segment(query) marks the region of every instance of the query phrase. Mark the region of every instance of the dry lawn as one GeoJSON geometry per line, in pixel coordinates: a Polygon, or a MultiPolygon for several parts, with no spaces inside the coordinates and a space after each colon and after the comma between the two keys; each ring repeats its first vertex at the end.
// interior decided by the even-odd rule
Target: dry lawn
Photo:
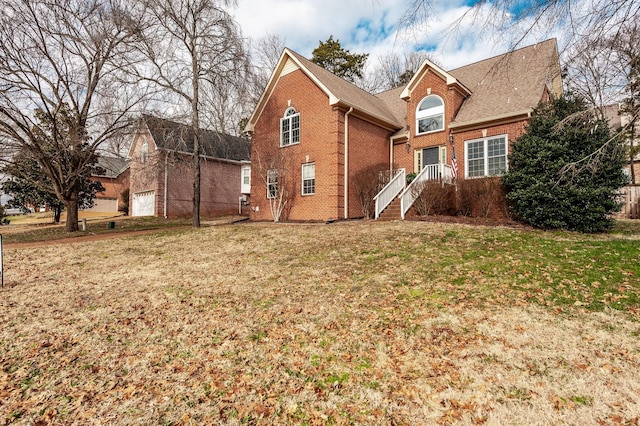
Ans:
{"type": "MultiPolygon", "coordinates": [[[[4,250],[6,288],[0,294],[0,424],[129,424],[353,424],[406,425],[433,424],[576,424],[638,424],[640,416],[640,324],[632,311],[589,312],[578,306],[545,306],[508,290],[512,278],[475,274],[458,281],[465,248],[481,244],[489,235],[502,237],[533,232],[427,223],[362,223],[325,225],[290,225],[248,224],[176,231],[112,240],[4,250]]],[[[537,238],[577,240],[598,238],[537,233],[537,238]]],[[[638,292],[637,275],[626,284],[638,292]]]]}

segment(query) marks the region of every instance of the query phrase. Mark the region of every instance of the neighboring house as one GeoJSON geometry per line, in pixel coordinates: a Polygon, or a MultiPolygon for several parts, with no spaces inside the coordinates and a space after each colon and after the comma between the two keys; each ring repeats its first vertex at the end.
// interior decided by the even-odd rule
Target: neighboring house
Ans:
{"type": "Polygon", "coordinates": [[[5,193],[2,188],[2,184],[10,177],[6,176],[8,175],[0,174],[0,206],[6,206],[7,204],[13,197],[5,193]]]}
{"type": "MultiPolygon", "coordinates": [[[[362,217],[362,209],[352,182],[355,175],[369,165],[385,163],[397,176],[378,197],[378,214],[390,203],[413,192],[405,188],[405,173],[419,172],[416,182],[437,178],[452,179],[451,160],[455,149],[457,167],[455,173],[458,178],[470,178],[502,174],[508,167],[508,154],[514,140],[523,133],[532,111],[539,102],[563,93],[556,39],[552,39],[447,72],[427,59],[406,86],[374,95],[367,93],[290,50],[285,49],[258,104],[245,129],[252,137],[251,219],[272,220],[269,203],[275,197],[279,183],[275,164],[286,165],[295,183],[287,195],[287,219],[320,221],[362,217]]],[[[402,218],[414,200],[402,198],[402,218]]]]}
{"type": "MultiPolygon", "coordinates": [[[[193,133],[189,126],[172,121],[150,116],[143,116],[140,122],[128,155],[130,159],[130,215],[137,216],[186,217],[192,215],[193,199],[193,171],[191,167],[193,155],[193,133]]],[[[201,150],[201,201],[200,208],[202,216],[214,216],[229,213],[238,212],[241,205],[247,203],[250,189],[250,143],[244,139],[212,131],[202,130],[200,134],[201,150]]]]}
{"type": "Polygon", "coordinates": [[[90,180],[101,182],[105,190],[96,194],[93,207],[84,211],[88,211],[113,213],[126,210],[128,203],[128,191],[130,183],[130,179],[129,162],[124,158],[100,156],[97,164],[100,169],[100,173],[93,173],[90,180]]]}
{"type": "MultiPolygon", "coordinates": [[[[605,106],[603,111],[605,117],[613,131],[618,132],[630,125],[631,118],[629,114],[621,113],[619,109],[623,106],[617,103],[605,106]]],[[[634,185],[640,183],[640,152],[636,152],[632,162],[629,158],[627,166],[625,169],[630,178],[631,182],[630,183],[634,185]],[[631,167],[633,164],[633,174],[631,171],[631,167]]],[[[633,141],[629,138],[624,141],[629,147],[633,146],[636,151],[640,150],[640,122],[635,122],[635,137],[633,141]]]]}

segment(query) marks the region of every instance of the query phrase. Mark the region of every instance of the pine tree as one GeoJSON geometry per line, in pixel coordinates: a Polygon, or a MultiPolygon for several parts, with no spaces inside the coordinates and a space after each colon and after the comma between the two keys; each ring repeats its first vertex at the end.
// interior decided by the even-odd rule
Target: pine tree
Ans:
{"type": "Polygon", "coordinates": [[[364,66],[369,54],[353,54],[348,50],[344,49],[341,45],[339,40],[334,40],[331,35],[325,42],[320,41],[319,46],[313,50],[311,61],[330,71],[334,74],[347,80],[353,83],[359,78],[363,77],[364,66]]]}

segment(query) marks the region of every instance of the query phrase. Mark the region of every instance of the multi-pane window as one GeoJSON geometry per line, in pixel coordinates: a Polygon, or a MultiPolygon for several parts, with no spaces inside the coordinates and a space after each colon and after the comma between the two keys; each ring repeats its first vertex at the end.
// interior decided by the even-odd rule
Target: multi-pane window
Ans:
{"type": "Polygon", "coordinates": [[[493,137],[477,140],[467,141],[465,145],[466,177],[479,177],[499,175],[503,174],[507,169],[507,138],[505,134],[502,136],[493,137]]]}
{"type": "Polygon", "coordinates": [[[284,117],[280,121],[280,134],[281,146],[286,146],[299,143],[300,141],[300,115],[294,108],[290,107],[285,112],[284,117]]]}
{"type": "Polygon", "coordinates": [[[417,134],[427,133],[444,130],[444,102],[438,95],[430,95],[422,100],[419,105],[416,112],[417,130],[417,134]]]}
{"type": "Polygon", "coordinates": [[[302,195],[310,195],[315,193],[315,163],[302,164],[302,195]]]}
{"type": "Polygon", "coordinates": [[[267,170],[267,198],[270,199],[276,198],[278,190],[278,169],[267,170]]]}

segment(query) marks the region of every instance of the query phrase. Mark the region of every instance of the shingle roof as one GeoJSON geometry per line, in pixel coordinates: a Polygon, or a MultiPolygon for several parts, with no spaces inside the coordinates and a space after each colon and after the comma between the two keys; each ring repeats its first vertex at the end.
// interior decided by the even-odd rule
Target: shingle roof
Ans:
{"type": "Polygon", "coordinates": [[[101,170],[99,170],[100,173],[93,175],[95,176],[112,178],[116,178],[129,167],[129,163],[126,159],[118,157],[111,157],[99,155],[97,164],[101,170]]]}
{"type": "Polygon", "coordinates": [[[546,84],[553,92],[561,89],[555,84],[560,74],[556,42],[555,38],[546,41],[449,71],[449,73],[468,87],[472,93],[465,101],[455,117],[454,124],[459,125],[532,109],[542,100],[543,91],[546,84]]]}
{"type": "Polygon", "coordinates": [[[349,82],[305,58],[297,53],[289,50],[289,52],[333,94],[337,98],[341,101],[357,110],[367,113],[386,122],[395,126],[402,127],[403,122],[399,120],[386,103],[381,99],[369,93],[349,82]]]}
{"type": "Polygon", "coordinates": [[[403,86],[396,88],[379,93],[374,95],[383,102],[401,125],[401,129],[396,132],[396,134],[400,134],[408,129],[407,120],[407,103],[400,96],[405,86],[403,86]]]}
{"type": "MultiPolygon", "coordinates": [[[[148,115],[144,115],[142,120],[147,126],[155,142],[158,149],[170,150],[191,155],[193,153],[194,135],[190,126],[176,122],[148,115]]],[[[250,157],[250,142],[244,139],[215,131],[200,129],[200,135],[201,155],[218,159],[237,161],[249,161],[250,157]]]]}

